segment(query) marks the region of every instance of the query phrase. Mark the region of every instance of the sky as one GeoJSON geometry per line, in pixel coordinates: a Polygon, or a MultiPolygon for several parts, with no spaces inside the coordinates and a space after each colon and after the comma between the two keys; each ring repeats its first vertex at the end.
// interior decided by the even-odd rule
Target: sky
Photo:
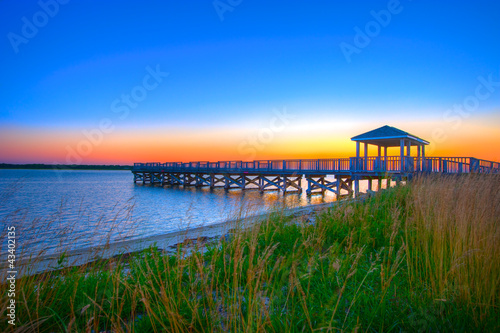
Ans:
{"type": "MultiPolygon", "coordinates": [[[[131,164],[135,162],[200,161],[347,157],[355,155],[355,145],[349,138],[384,125],[390,125],[412,133],[430,142],[426,154],[434,156],[465,156],[500,161],[500,1],[427,1],[423,0],[357,1],[316,1],[186,0],[182,1],[0,0],[0,163],[97,164],[131,164]]],[[[399,155],[395,148],[389,155],[399,155]]]]}

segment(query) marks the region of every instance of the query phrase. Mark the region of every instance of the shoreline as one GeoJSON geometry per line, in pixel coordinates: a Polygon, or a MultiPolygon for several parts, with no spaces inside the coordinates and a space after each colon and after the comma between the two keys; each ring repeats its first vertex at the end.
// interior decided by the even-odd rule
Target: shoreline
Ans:
{"type": "MultiPolygon", "coordinates": [[[[39,274],[48,271],[58,270],[64,268],[79,266],[99,260],[105,260],[117,256],[130,254],[139,252],[155,244],[158,248],[168,252],[168,249],[177,248],[178,243],[188,243],[185,241],[195,241],[198,239],[217,239],[239,228],[247,228],[262,220],[266,219],[273,211],[264,213],[225,221],[209,225],[157,235],[149,236],[143,238],[137,239],[118,241],[99,246],[89,247],[68,251],[56,254],[49,254],[36,257],[20,259],[17,264],[18,272],[18,276],[31,275],[39,274]],[[61,256],[64,255],[61,263],[61,256]]],[[[315,214],[319,211],[332,207],[346,200],[341,200],[332,202],[292,208],[286,208],[282,211],[285,216],[291,216],[295,218],[315,214]]],[[[6,268],[2,265],[0,268],[6,268]]]]}

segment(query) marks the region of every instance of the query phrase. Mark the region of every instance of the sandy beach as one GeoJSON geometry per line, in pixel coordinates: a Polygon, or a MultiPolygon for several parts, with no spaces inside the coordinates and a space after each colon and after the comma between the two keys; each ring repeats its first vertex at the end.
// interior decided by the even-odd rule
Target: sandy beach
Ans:
{"type": "MultiPolygon", "coordinates": [[[[194,244],[197,240],[212,241],[217,240],[222,236],[230,234],[236,229],[249,228],[257,222],[267,219],[270,213],[262,214],[229,220],[220,223],[164,234],[151,236],[139,239],[114,242],[101,246],[84,248],[65,252],[63,261],[60,254],[56,255],[52,254],[40,256],[35,258],[21,259],[18,263],[18,276],[38,274],[44,271],[60,269],[66,267],[78,266],[98,260],[107,259],[120,255],[129,254],[143,250],[151,246],[156,246],[163,251],[168,252],[175,252],[179,243],[189,243],[194,244]]],[[[284,216],[303,217],[312,216],[321,211],[337,203],[333,202],[302,207],[290,208],[283,211],[284,216]]]]}

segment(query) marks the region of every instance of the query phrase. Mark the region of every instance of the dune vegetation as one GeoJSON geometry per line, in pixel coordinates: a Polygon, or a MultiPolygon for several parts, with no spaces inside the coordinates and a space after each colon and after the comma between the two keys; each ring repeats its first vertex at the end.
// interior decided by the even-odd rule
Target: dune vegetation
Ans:
{"type": "MultiPolygon", "coordinates": [[[[157,248],[84,266],[58,270],[17,279],[16,326],[8,325],[5,315],[0,323],[0,330],[7,332],[260,332],[417,331],[500,331],[500,175],[461,175],[457,176],[429,176],[417,178],[405,185],[388,189],[360,200],[346,200],[314,216],[288,217],[278,210],[260,223],[212,242],[179,245],[175,254],[168,254],[157,248]]],[[[7,283],[0,286],[2,313],[8,305],[7,283]]]]}

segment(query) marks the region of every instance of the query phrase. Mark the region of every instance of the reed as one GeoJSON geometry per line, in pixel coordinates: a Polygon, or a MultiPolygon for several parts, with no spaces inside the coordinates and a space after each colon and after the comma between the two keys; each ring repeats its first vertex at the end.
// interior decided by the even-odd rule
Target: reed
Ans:
{"type": "MultiPolygon", "coordinates": [[[[17,315],[19,320],[14,328],[0,321],[1,331],[58,332],[286,332],[311,331],[332,332],[343,331],[494,331],[500,329],[499,292],[500,271],[499,256],[500,177],[491,175],[460,177],[426,177],[413,180],[408,185],[389,189],[360,201],[343,201],[316,216],[289,217],[279,207],[264,220],[250,228],[239,228],[226,237],[207,243],[179,244],[173,255],[152,247],[139,253],[86,265],[24,277],[18,280],[17,315]]],[[[1,307],[5,311],[7,304],[6,285],[0,285],[1,307]]]]}
{"type": "Polygon", "coordinates": [[[473,318],[479,323],[483,318],[498,312],[500,288],[500,177],[491,175],[470,175],[466,176],[432,177],[421,178],[410,186],[409,200],[412,204],[412,210],[407,212],[405,227],[409,276],[412,286],[424,293],[429,298],[441,303],[465,306],[466,310],[473,313],[473,318]]]}

